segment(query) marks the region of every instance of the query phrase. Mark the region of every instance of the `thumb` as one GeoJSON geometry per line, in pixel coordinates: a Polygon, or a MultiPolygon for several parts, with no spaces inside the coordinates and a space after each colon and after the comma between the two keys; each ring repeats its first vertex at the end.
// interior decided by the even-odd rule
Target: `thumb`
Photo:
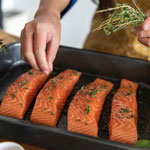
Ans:
{"type": "Polygon", "coordinates": [[[149,16],[150,18],[150,9],[149,9],[146,14],[148,18],[149,16]]]}

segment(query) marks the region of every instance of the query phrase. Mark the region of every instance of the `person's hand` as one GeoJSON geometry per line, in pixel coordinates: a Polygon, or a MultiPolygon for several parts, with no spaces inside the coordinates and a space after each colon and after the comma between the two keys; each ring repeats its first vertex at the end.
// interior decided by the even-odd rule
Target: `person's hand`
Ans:
{"type": "Polygon", "coordinates": [[[145,23],[140,24],[138,27],[138,38],[139,42],[140,42],[145,45],[145,46],[150,47],[150,9],[147,14],[147,19],[143,22],[145,23]]]}
{"type": "Polygon", "coordinates": [[[55,58],[60,42],[61,25],[60,22],[60,13],[54,10],[50,10],[52,11],[46,12],[44,10],[44,13],[38,12],[36,14],[34,20],[26,24],[24,28],[21,33],[21,39],[20,37],[21,45],[21,53],[22,59],[26,61],[28,63],[34,68],[36,69],[40,69],[42,71],[47,74],[52,71],[53,67],[53,62],[55,58]],[[47,52],[46,50],[47,48],[47,52]]]}

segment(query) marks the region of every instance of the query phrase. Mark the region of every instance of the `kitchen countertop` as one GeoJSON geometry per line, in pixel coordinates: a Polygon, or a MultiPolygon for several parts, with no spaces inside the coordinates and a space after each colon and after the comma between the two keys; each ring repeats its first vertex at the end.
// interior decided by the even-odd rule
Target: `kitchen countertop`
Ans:
{"type": "MultiPolygon", "coordinates": [[[[8,34],[2,30],[0,30],[0,39],[3,39],[3,43],[6,44],[8,44],[19,41],[19,37],[18,37],[8,34]]],[[[18,144],[21,144],[24,148],[26,150],[47,150],[44,148],[42,148],[30,145],[21,143],[18,144]]],[[[1,139],[0,137],[0,142],[11,141],[7,139],[1,139]]],[[[17,142],[18,143],[17,141],[13,141],[13,142],[17,142]]]]}

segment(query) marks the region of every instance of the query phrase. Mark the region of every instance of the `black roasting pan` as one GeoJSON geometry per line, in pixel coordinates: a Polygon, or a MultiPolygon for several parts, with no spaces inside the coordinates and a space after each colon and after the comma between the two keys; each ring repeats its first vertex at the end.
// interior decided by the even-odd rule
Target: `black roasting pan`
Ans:
{"type": "MultiPolygon", "coordinates": [[[[67,68],[75,69],[83,72],[82,76],[69,97],[61,116],[60,120],[56,128],[36,124],[29,121],[30,116],[34,103],[30,107],[23,120],[2,116],[0,116],[0,138],[6,138],[8,139],[44,147],[50,150],[117,150],[145,150],[149,148],[141,148],[137,147],[110,141],[108,139],[108,125],[110,113],[111,105],[111,101],[115,91],[118,89],[120,83],[120,79],[125,78],[135,82],[139,83],[139,87],[137,92],[138,110],[138,131],[139,139],[150,139],[150,63],[146,61],[111,55],[84,50],[60,46],[56,59],[54,63],[54,71],[51,76],[53,76],[67,68]],[[96,138],[67,131],[67,112],[69,104],[76,91],[82,86],[94,80],[97,77],[99,77],[114,83],[114,88],[111,93],[107,97],[104,106],[99,125],[99,138],[96,138]]],[[[7,49],[8,54],[4,56],[0,50],[0,99],[2,100],[5,93],[9,85],[20,75],[26,71],[31,67],[20,59],[20,43],[16,43],[9,45],[7,49]]]]}

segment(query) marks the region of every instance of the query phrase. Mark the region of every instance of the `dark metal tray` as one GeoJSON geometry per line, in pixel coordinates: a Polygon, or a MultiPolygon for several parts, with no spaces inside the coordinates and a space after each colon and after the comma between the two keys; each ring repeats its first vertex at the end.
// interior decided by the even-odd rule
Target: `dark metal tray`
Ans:
{"type": "MultiPolygon", "coordinates": [[[[92,52],[85,50],[75,49],[61,46],[57,55],[54,65],[55,67],[52,76],[54,76],[58,73],[66,68],[76,69],[84,73],[83,74],[69,97],[66,105],[64,109],[61,117],[56,128],[36,124],[29,121],[30,115],[33,107],[33,103],[26,114],[23,120],[2,116],[0,116],[0,138],[5,138],[39,146],[54,150],[92,150],[90,149],[99,150],[140,150],[145,150],[149,148],[140,148],[133,146],[128,145],[110,141],[108,139],[108,125],[111,106],[111,102],[114,92],[119,86],[121,78],[125,78],[139,83],[139,86],[137,94],[138,106],[138,131],[139,139],[150,139],[150,77],[150,62],[145,61],[112,55],[102,53],[92,52]],[[97,77],[99,77],[112,82],[115,86],[111,93],[107,96],[100,121],[99,126],[99,138],[96,138],[75,133],[69,132],[66,130],[67,126],[67,112],[69,104],[76,91],[83,85],[87,84],[95,79],[97,77]]],[[[8,46],[8,55],[3,55],[0,51],[0,99],[2,99],[9,85],[20,75],[26,71],[31,67],[20,59],[20,43],[16,43],[8,46]]]]}

